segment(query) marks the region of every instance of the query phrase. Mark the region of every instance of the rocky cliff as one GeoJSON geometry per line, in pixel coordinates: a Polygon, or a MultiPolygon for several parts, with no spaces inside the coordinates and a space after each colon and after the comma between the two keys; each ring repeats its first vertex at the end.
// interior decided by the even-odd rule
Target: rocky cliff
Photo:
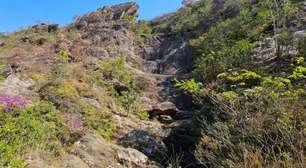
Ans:
{"type": "Polygon", "coordinates": [[[257,0],[242,1],[238,0],[216,1],[204,0],[200,1],[184,1],[186,6],[175,12],[147,21],[137,21],[139,6],[133,2],[102,8],[77,18],[75,22],[65,28],[54,24],[38,24],[18,32],[0,36],[0,167],[31,167],[35,168],[50,167],[82,168],[163,167],[244,167],[288,166],[303,167],[305,156],[304,142],[305,110],[304,92],[306,71],[304,66],[305,48],[305,2],[288,1],[284,4],[280,2],[282,9],[269,8],[257,0]],[[289,107],[290,103],[296,103],[294,108],[289,107]],[[273,158],[269,157],[266,153],[273,154],[273,158]]]}

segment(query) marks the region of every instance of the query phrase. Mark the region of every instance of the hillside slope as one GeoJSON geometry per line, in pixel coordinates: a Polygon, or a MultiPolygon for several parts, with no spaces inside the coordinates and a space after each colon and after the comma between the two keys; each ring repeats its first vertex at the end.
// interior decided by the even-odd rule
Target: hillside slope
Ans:
{"type": "Polygon", "coordinates": [[[201,0],[193,3],[186,0],[187,6],[175,12],[147,21],[137,21],[138,5],[132,2],[102,8],[77,18],[75,22],[65,28],[54,24],[39,24],[17,32],[0,36],[0,167],[31,167],[35,168],[48,167],[86,168],[129,167],[165,167],[169,168],[194,167],[305,167],[306,103],[306,61],[306,2],[297,0],[201,0]]]}

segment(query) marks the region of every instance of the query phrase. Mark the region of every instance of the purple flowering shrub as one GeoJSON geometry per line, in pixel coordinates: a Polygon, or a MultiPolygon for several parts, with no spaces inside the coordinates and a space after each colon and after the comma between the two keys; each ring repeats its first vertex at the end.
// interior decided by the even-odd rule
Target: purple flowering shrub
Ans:
{"type": "Polygon", "coordinates": [[[27,103],[23,97],[19,96],[4,95],[0,95],[0,106],[3,106],[5,112],[9,112],[13,110],[14,108],[18,108],[22,109],[26,108],[27,104],[27,103]]]}

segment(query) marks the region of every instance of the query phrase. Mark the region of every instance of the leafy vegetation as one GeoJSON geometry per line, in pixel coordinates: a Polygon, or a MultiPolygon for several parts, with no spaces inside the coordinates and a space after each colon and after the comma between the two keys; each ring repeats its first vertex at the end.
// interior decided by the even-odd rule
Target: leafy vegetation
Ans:
{"type": "Polygon", "coordinates": [[[135,15],[130,15],[126,13],[123,13],[121,17],[121,19],[129,21],[129,23],[133,24],[136,23],[137,19],[135,15]]]}
{"type": "Polygon", "coordinates": [[[42,97],[54,103],[57,107],[59,109],[63,112],[70,114],[74,114],[83,116],[82,121],[84,125],[95,130],[100,133],[104,137],[109,137],[115,128],[115,124],[112,119],[112,116],[106,111],[102,111],[103,109],[96,108],[87,102],[83,100],[80,96],[80,92],[78,91],[82,88],[76,88],[78,87],[71,84],[73,83],[69,83],[65,82],[58,84],[53,84],[44,88],[41,92],[42,97]]]}
{"type": "Polygon", "coordinates": [[[144,120],[149,120],[149,116],[150,117],[148,112],[146,111],[141,111],[137,113],[137,114],[139,118],[139,119],[144,120]]]}
{"type": "Polygon", "coordinates": [[[67,63],[69,60],[69,54],[67,50],[61,50],[57,53],[57,57],[61,59],[63,59],[61,60],[67,63]]]}
{"type": "Polygon", "coordinates": [[[180,88],[181,89],[190,93],[196,93],[200,92],[200,91],[202,84],[198,82],[197,83],[194,79],[190,79],[192,80],[182,81],[176,80],[176,82],[175,86],[180,88]]]}
{"type": "Polygon", "coordinates": [[[304,167],[305,153],[304,147],[305,131],[305,73],[305,55],[302,45],[302,39],[297,45],[293,41],[293,29],[290,25],[292,20],[297,20],[298,6],[297,2],[287,0],[277,1],[268,0],[260,1],[252,0],[242,1],[227,1],[220,5],[213,1],[207,1],[203,0],[198,6],[182,10],[180,18],[186,18],[187,21],[178,22],[176,30],[183,32],[189,29],[198,30],[199,35],[190,40],[190,44],[197,52],[197,57],[194,65],[194,79],[176,82],[177,87],[192,94],[195,100],[194,121],[192,128],[192,135],[196,143],[192,149],[199,165],[206,167],[304,167]],[[256,57],[256,48],[266,37],[273,37],[274,44],[270,57],[275,59],[276,65],[270,62],[260,61],[256,57]],[[293,54],[289,52],[291,46],[299,49],[299,53],[293,54]],[[197,25],[207,26],[199,32],[197,25]],[[203,14],[205,23],[203,23],[199,13],[203,14]],[[210,4],[203,7],[202,3],[210,4]]]}
{"type": "Polygon", "coordinates": [[[20,156],[24,155],[30,148],[34,148],[43,149],[50,152],[51,154],[58,155],[62,151],[57,151],[67,145],[71,144],[73,141],[70,136],[70,133],[67,126],[65,125],[64,119],[62,115],[56,109],[51,103],[47,102],[39,102],[33,106],[24,109],[16,108],[8,112],[1,111],[0,116],[1,114],[0,121],[1,125],[0,130],[0,167],[26,167],[22,160],[20,160],[20,156]],[[62,146],[56,148],[58,145],[62,146]]]}
{"type": "Polygon", "coordinates": [[[134,30],[133,30],[138,38],[148,38],[152,37],[153,33],[153,29],[149,24],[149,23],[145,21],[141,21],[135,26],[134,30]]]}
{"type": "Polygon", "coordinates": [[[100,69],[104,77],[109,80],[116,79],[124,83],[127,83],[132,82],[132,76],[125,66],[126,64],[125,60],[122,56],[121,58],[115,59],[111,59],[105,60],[100,63],[100,69]]]}
{"type": "Polygon", "coordinates": [[[3,71],[4,65],[0,60],[0,81],[4,80],[5,79],[3,75],[3,71]]]}

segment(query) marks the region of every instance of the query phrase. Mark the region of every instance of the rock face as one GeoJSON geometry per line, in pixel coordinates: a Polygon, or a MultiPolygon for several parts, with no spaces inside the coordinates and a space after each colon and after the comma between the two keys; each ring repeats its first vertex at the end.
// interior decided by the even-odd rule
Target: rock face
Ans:
{"type": "Polygon", "coordinates": [[[139,7],[136,3],[131,2],[117,5],[111,7],[107,7],[101,8],[94,12],[88,14],[84,16],[79,17],[75,23],[75,25],[82,33],[82,40],[86,40],[90,43],[82,47],[86,55],[100,59],[110,58],[117,58],[122,56],[126,58],[126,61],[138,65],[142,64],[142,58],[138,56],[138,52],[136,49],[134,41],[135,41],[135,35],[128,30],[128,29],[132,22],[130,21],[136,18],[139,7]]]}
{"type": "MultiPolygon", "coordinates": [[[[78,18],[75,24],[79,29],[90,29],[94,27],[97,28],[97,27],[101,28],[109,26],[110,25],[106,22],[112,22],[117,21],[122,19],[123,15],[128,15],[136,17],[139,7],[136,3],[133,2],[127,3],[117,5],[110,7],[105,7],[97,10],[97,11],[78,18]]],[[[111,26],[123,26],[128,24],[123,22],[122,23],[118,23],[111,26]]]]}

